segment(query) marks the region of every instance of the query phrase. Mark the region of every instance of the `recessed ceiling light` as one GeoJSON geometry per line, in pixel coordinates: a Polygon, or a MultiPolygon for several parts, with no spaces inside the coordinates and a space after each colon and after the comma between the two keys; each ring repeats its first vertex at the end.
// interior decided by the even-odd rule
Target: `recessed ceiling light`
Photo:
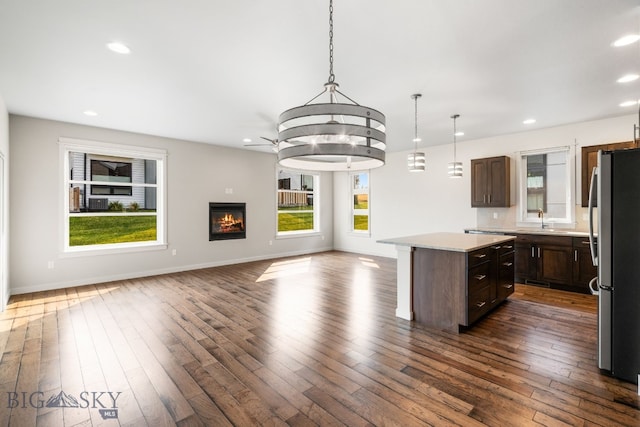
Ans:
{"type": "Polygon", "coordinates": [[[128,54],[131,52],[130,48],[123,44],[118,42],[111,42],[106,44],[107,48],[114,52],[122,54],[128,54]]]}
{"type": "Polygon", "coordinates": [[[619,83],[624,83],[631,82],[637,80],[640,76],[637,74],[628,74],[621,77],[616,81],[619,83]]]}
{"type": "Polygon", "coordinates": [[[613,42],[613,46],[616,47],[620,47],[628,45],[640,40],[640,35],[636,34],[630,34],[622,37],[613,42]]]}
{"type": "Polygon", "coordinates": [[[458,136],[464,136],[464,132],[460,131],[457,132],[453,135],[458,136]]]}
{"type": "Polygon", "coordinates": [[[92,110],[87,110],[82,113],[86,115],[87,116],[94,117],[98,115],[98,113],[92,110]]]}
{"type": "Polygon", "coordinates": [[[250,138],[245,138],[241,141],[244,143],[251,143],[252,141],[252,139],[250,138]]]}
{"type": "Polygon", "coordinates": [[[626,107],[633,106],[638,104],[638,101],[631,100],[629,101],[625,101],[618,105],[621,107],[626,107]]]}
{"type": "Polygon", "coordinates": [[[530,118],[531,119],[527,119],[523,121],[523,124],[527,125],[530,124],[536,123],[536,119],[530,118]]]}

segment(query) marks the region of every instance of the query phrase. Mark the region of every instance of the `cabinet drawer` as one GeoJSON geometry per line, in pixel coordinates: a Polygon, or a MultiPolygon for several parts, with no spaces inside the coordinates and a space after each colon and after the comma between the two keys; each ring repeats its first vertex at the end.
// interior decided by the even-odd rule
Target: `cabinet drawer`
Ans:
{"type": "Polygon", "coordinates": [[[468,253],[468,267],[470,268],[482,263],[489,261],[492,257],[493,251],[496,250],[491,247],[487,247],[485,248],[479,249],[468,253]]]}
{"type": "Polygon", "coordinates": [[[468,296],[468,323],[469,325],[474,322],[482,315],[487,312],[490,308],[490,288],[491,287],[487,286],[468,296]]]}
{"type": "Polygon", "coordinates": [[[468,270],[468,295],[472,294],[476,292],[482,288],[489,285],[490,281],[490,270],[491,264],[487,262],[476,266],[468,270]]]}
{"type": "Polygon", "coordinates": [[[503,244],[502,244],[498,250],[498,255],[500,256],[509,253],[513,252],[515,249],[515,241],[510,241],[503,244]]]}

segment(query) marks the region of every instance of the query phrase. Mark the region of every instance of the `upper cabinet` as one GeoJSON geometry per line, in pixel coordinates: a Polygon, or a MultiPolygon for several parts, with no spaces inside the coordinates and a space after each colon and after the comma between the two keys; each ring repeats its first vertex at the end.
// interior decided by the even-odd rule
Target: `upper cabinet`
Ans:
{"type": "Polygon", "coordinates": [[[510,207],[510,158],[506,156],[499,156],[490,158],[476,159],[471,159],[471,207],[510,207]]]}
{"type": "Polygon", "coordinates": [[[593,168],[597,166],[597,152],[600,150],[615,150],[631,148],[636,148],[634,141],[628,141],[626,142],[622,142],[591,146],[582,147],[582,176],[581,183],[582,207],[588,207],[590,182],[593,168]]]}

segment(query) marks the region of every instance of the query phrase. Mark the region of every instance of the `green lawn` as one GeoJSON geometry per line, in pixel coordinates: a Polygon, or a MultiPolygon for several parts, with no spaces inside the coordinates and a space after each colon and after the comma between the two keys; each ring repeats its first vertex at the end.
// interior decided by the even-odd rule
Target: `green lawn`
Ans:
{"type": "Polygon", "coordinates": [[[156,240],[156,216],[78,216],[70,217],[69,230],[69,241],[70,246],[76,246],[131,242],[152,241],[156,240]]]}
{"type": "Polygon", "coordinates": [[[354,230],[368,231],[368,215],[354,215],[354,230]]]}
{"type": "Polygon", "coordinates": [[[303,212],[295,213],[278,213],[278,231],[281,232],[288,231],[313,230],[313,212],[303,212]]]}

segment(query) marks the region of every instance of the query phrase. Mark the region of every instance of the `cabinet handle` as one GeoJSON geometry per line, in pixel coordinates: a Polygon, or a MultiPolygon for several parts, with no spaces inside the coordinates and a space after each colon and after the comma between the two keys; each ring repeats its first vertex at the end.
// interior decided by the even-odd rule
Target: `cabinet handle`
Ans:
{"type": "Polygon", "coordinates": [[[531,257],[534,258],[535,256],[535,249],[532,245],[531,250],[531,257]]]}
{"type": "Polygon", "coordinates": [[[489,194],[488,197],[488,203],[491,204],[491,194],[489,194]]]}
{"type": "Polygon", "coordinates": [[[578,250],[576,250],[578,249],[574,250],[574,261],[577,262],[578,260],[578,250]]]}
{"type": "Polygon", "coordinates": [[[479,259],[486,257],[486,254],[476,254],[473,256],[479,259]]]}
{"type": "Polygon", "coordinates": [[[479,281],[483,280],[488,276],[480,274],[473,277],[479,281]]]}
{"type": "Polygon", "coordinates": [[[503,247],[507,249],[512,249],[513,247],[513,245],[504,245],[503,247]]]}
{"type": "Polygon", "coordinates": [[[503,288],[510,289],[513,287],[513,284],[508,284],[510,285],[502,285],[505,287],[503,288]]]}
{"type": "Polygon", "coordinates": [[[486,203],[486,194],[484,194],[483,197],[483,203],[486,203]]]}
{"type": "Polygon", "coordinates": [[[501,265],[509,267],[513,265],[513,263],[511,262],[505,262],[501,265]]]}
{"type": "Polygon", "coordinates": [[[538,247],[537,250],[538,258],[540,258],[540,247],[538,247]]]}
{"type": "Polygon", "coordinates": [[[482,308],[486,303],[485,301],[477,303],[476,302],[476,306],[479,308],[482,308]]]}
{"type": "Polygon", "coordinates": [[[587,245],[591,244],[590,243],[588,240],[587,241],[583,241],[580,243],[587,245]]]}
{"type": "Polygon", "coordinates": [[[497,250],[501,249],[501,246],[492,246],[491,248],[495,250],[497,250]]]}

